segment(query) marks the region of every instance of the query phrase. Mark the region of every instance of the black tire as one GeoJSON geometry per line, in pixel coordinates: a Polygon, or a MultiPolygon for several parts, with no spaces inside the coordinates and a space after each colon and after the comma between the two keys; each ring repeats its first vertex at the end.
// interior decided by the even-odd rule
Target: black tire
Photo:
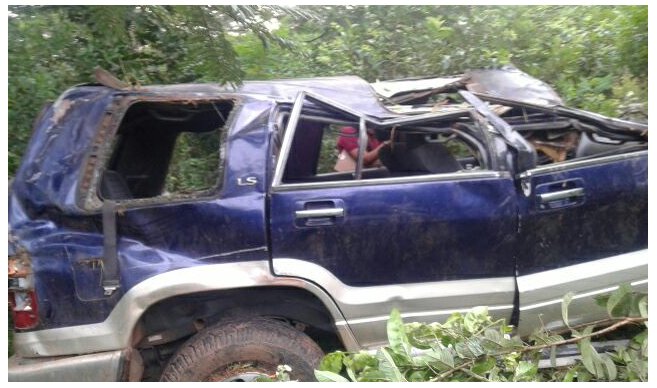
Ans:
{"type": "Polygon", "coordinates": [[[302,381],[315,381],[314,372],[324,354],[317,344],[308,336],[285,323],[271,319],[261,318],[249,318],[241,321],[234,320],[224,321],[200,331],[181,346],[169,361],[161,376],[161,381],[250,381],[263,374],[271,376],[275,375],[278,364],[291,366],[290,379],[302,381]]]}

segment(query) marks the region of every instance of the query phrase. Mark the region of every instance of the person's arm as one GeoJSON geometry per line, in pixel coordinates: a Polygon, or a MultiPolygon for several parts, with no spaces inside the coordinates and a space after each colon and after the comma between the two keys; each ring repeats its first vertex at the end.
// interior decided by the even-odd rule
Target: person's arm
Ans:
{"type": "MultiPolygon", "coordinates": [[[[385,141],[380,144],[374,150],[366,151],[363,158],[363,162],[364,166],[369,167],[373,165],[378,161],[380,148],[389,143],[389,141],[385,141]]],[[[358,160],[358,148],[353,148],[347,152],[351,155],[354,160],[358,160]]]]}

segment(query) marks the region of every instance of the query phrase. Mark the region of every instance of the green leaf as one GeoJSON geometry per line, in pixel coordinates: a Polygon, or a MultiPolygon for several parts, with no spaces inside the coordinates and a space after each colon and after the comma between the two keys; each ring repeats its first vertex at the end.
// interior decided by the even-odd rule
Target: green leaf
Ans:
{"type": "Polygon", "coordinates": [[[357,381],[362,382],[383,382],[387,381],[386,375],[380,370],[375,368],[370,368],[368,367],[359,374],[357,381]]]}
{"type": "Polygon", "coordinates": [[[648,299],[647,295],[641,298],[638,303],[638,307],[640,312],[640,316],[643,318],[647,318],[648,316],[648,299]]]}
{"type": "Polygon", "coordinates": [[[425,356],[432,358],[433,360],[437,360],[443,367],[451,368],[455,367],[454,359],[452,354],[449,350],[444,348],[436,347],[431,351],[426,353],[425,356]]]}
{"type": "Polygon", "coordinates": [[[410,344],[414,347],[420,349],[430,349],[432,343],[439,341],[442,336],[439,330],[436,330],[428,325],[416,323],[410,323],[405,325],[407,332],[407,336],[410,344]]]}
{"type": "Polygon", "coordinates": [[[547,337],[547,344],[553,344],[564,341],[564,338],[560,335],[555,335],[557,334],[547,337]]]}
{"type": "Polygon", "coordinates": [[[564,295],[562,303],[562,318],[566,326],[570,327],[568,319],[568,307],[572,301],[575,294],[572,292],[570,292],[565,295],[564,295]]]}
{"type": "Polygon", "coordinates": [[[617,376],[617,370],[616,366],[612,360],[608,357],[602,356],[604,357],[601,357],[604,367],[605,366],[607,374],[608,380],[608,381],[612,381],[616,380],[617,376]]]}
{"type": "Polygon", "coordinates": [[[346,371],[349,378],[353,381],[357,381],[357,377],[355,372],[353,368],[350,366],[346,366],[346,371]]]}
{"type": "MultiPolygon", "coordinates": [[[[596,369],[596,363],[598,354],[592,346],[590,342],[590,338],[586,337],[580,341],[579,346],[582,358],[582,362],[585,367],[587,371],[596,376],[597,376],[596,369]]],[[[583,335],[588,335],[592,333],[593,327],[589,326],[583,330],[583,335]]]]}
{"type": "Polygon", "coordinates": [[[478,362],[473,366],[471,370],[475,373],[480,375],[484,375],[485,374],[494,368],[496,364],[496,359],[493,357],[485,357],[483,360],[478,362]]]}
{"type": "Polygon", "coordinates": [[[470,333],[474,333],[475,332],[477,327],[477,323],[476,316],[471,312],[467,312],[464,318],[464,326],[466,330],[470,333]]]}
{"type": "Polygon", "coordinates": [[[501,381],[499,373],[500,373],[500,369],[496,366],[490,370],[488,377],[489,381],[501,381]]]}
{"type": "Polygon", "coordinates": [[[573,382],[575,377],[577,376],[577,368],[573,368],[573,369],[568,370],[563,379],[563,382],[573,382]]]}
{"type": "Polygon", "coordinates": [[[611,317],[615,316],[613,311],[620,305],[622,301],[626,301],[627,300],[626,296],[630,294],[632,290],[629,284],[621,284],[618,289],[613,292],[610,296],[607,302],[606,308],[609,315],[611,317]]]}
{"type": "Polygon", "coordinates": [[[648,357],[648,339],[646,334],[646,338],[641,343],[641,355],[647,359],[648,357]]]}
{"type": "Polygon", "coordinates": [[[385,375],[388,381],[395,382],[404,382],[406,381],[403,376],[393,359],[389,352],[385,348],[381,348],[377,354],[381,356],[379,360],[379,368],[385,375]]]}
{"type": "Polygon", "coordinates": [[[402,318],[399,310],[393,308],[387,323],[387,332],[390,348],[397,353],[401,355],[410,355],[410,344],[406,335],[402,318]]]}
{"type": "MultiPolygon", "coordinates": [[[[351,356],[350,364],[353,369],[357,371],[363,370],[366,366],[375,367],[378,365],[378,360],[372,355],[366,352],[362,351],[351,356]]],[[[344,362],[346,363],[347,359],[345,358],[344,362]]]]}
{"type": "Polygon", "coordinates": [[[640,344],[646,340],[647,340],[648,336],[648,332],[647,329],[646,329],[636,335],[632,338],[632,342],[635,343],[640,344]]]}
{"type": "Polygon", "coordinates": [[[315,370],[314,372],[315,376],[319,382],[349,382],[349,380],[338,374],[329,371],[315,370]]]}
{"type": "Polygon", "coordinates": [[[559,335],[548,335],[550,334],[541,330],[537,330],[539,331],[534,332],[530,338],[532,340],[538,345],[549,345],[563,341],[565,339],[559,335]]]}
{"type": "Polygon", "coordinates": [[[537,367],[534,363],[527,361],[520,361],[515,371],[514,376],[514,381],[531,381],[538,371],[537,367]]]}
{"type": "Polygon", "coordinates": [[[504,345],[507,341],[499,331],[491,328],[485,330],[484,335],[484,336],[487,340],[500,347],[503,347],[504,345]]]}
{"type": "Polygon", "coordinates": [[[456,344],[455,349],[458,355],[463,358],[470,359],[474,359],[486,353],[483,348],[479,342],[477,337],[471,337],[466,339],[462,342],[456,344]]]}
{"type": "Polygon", "coordinates": [[[357,381],[357,374],[359,373],[367,367],[378,367],[378,361],[375,357],[370,354],[363,351],[358,353],[348,356],[343,357],[343,363],[346,369],[347,374],[352,381],[357,381]]]}
{"type": "Polygon", "coordinates": [[[588,371],[584,370],[580,370],[577,374],[577,381],[580,382],[586,382],[590,381],[592,376],[588,371]]]}
{"type": "Polygon", "coordinates": [[[324,356],[321,361],[318,369],[324,371],[329,371],[335,373],[340,373],[341,369],[342,369],[344,353],[339,351],[335,351],[337,352],[330,353],[324,356]]]}
{"type": "Polygon", "coordinates": [[[424,382],[428,381],[429,377],[428,374],[428,370],[417,370],[413,372],[408,376],[407,380],[410,382],[424,382]]]}
{"type": "Polygon", "coordinates": [[[510,334],[514,331],[514,327],[510,325],[502,325],[502,332],[505,334],[510,334]]]}

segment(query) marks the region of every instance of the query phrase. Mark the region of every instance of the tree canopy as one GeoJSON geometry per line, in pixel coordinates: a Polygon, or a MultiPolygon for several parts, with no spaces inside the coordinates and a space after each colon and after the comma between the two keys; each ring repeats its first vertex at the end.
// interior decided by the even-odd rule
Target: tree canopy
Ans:
{"type": "Polygon", "coordinates": [[[648,55],[648,6],[321,6],[286,7],[274,6],[184,6],[151,5],[147,6],[9,6],[9,130],[9,175],[15,172],[30,134],[32,122],[45,102],[51,100],[72,85],[92,81],[93,69],[99,65],[131,84],[194,82],[238,83],[243,80],[355,74],[369,81],[418,76],[456,74],[472,69],[512,63],[524,71],[551,84],[568,104],[612,116],[622,115],[632,107],[647,101],[648,55]]]}

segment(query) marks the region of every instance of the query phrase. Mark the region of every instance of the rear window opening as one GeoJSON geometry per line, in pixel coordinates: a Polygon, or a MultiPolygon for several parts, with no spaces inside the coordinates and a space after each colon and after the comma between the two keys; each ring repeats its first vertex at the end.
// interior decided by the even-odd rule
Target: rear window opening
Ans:
{"type": "Polygon", "coordinates": [[[129,107],[118,129],[111,156],[102,177],[99,194],[102,199],[123,200],[163,197],[178,197],[208,195],[216,191],[221,178],[222,164],[221,153],[225,124],[234,105],[233,101],[199,101],[168,102],[136,102],[129,107]]]}

